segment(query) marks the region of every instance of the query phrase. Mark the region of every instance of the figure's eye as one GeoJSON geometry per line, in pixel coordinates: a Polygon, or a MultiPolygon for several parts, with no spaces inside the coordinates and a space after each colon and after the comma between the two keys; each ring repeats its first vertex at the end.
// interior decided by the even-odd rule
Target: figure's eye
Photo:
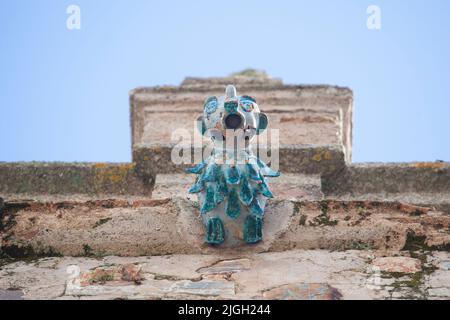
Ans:
{"type": "Polygon", "coordinates": [[[204,108],[207,114],[210,114],[215,112],[218,106],[218,101],[216,97],[215,96],[211,96],[213,97],[210,97],[205,101],[204,108]]]}
{"type": "Polygon", "coordinates": [[[240,102],[240,104],[242,108],[245,112],[249,112],[253,111],[254,107],[254,105],[253,101],[246,99],[241,99],[240,102]]]}
{"type": "Polygon", "coordinates": [[[240,97],[240,104],[242,108],[245,112],[249,112],[253,111],[254,107],[254,105],[256,102],[257,101],[253,98],[249,96],[243,95],[245,96],[240,97]]]}

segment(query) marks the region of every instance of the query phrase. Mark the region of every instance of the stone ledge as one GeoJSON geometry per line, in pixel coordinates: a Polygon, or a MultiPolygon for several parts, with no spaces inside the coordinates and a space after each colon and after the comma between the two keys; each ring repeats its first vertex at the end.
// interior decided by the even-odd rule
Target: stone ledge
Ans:
{"type": "MultiPolygon", "coordinates": [[[[386,198],[392,197],[398,194],[415,194],[434,195],[434,199],[441,197],[433,202],[450,202],[450,163],[440,162],[417,162],[415,163],[370,163],[352,164],[334,172],[324,174],[322,177],[322,189],[326,196],[341,197],[366,197],[369,195],[378,195],[378,198],[384,194],[387,195],[386,198]]],[[[420,196],[418,201],[414,201],[420,204],[420,196]]]]}
{"type": "Polygon", "coordinates": [[[435,210],[441,211],[450,215],[450,193],[439,192],[425,193],[404,192],[398,193],[390,193],[383,192],[379,193],[360,194],[356,193],[350,194],[351,193],[336,195],[333,194],[324,196],[324,199],[346,201],[368,201],[391,202],[396,202],[407,203],[419,206],[432,208],[435,210]]]}
{"type": "Polygon", "coordinates": [[[450,242],[449,226],[450,216],[427,208],[393,202],[355,201],[270,201],[267,209],[265,218],[264,241],[254,246],[244,245],[233,248],[213,247],[203,244],[204,228],[195,202],[179,198],[139,201],[108,200],[84,202],[37,203],[5,202],[2,210],[1,249],[3,256],[17,257],[47,255],[94,256],[116,255],[129,256],[182,253],[203,254],[223,254],[240,252],[244,253],[272,251],[282,251],[290,249],[322,249],[337,250],[370,248],[397,251],[414,245],[422,248],[447,250],[450,242]]]}
{"type": "Polygon", "coordinates": [[[31,162],[27,163],[19,162],[17,163],[0,163],[0,196],[7,194],[27,194],[31,195],[36,194],[46,195],[57,194],[79,194],[100,195],[104,194],[127,195],[151,195],[151,190],[154,180],[153,176],[137,175],[134,163],[123,163],[119,164],[107,163],[87,163],[31,162]]]}
{"type": "MultiPolygon", "coordinates": [[[[281,145],[278,150],[279,156],[279,170],[283,173],[322,174],[326,174],[330,175],[334,172],[342,170],[345,166],[345,156],[342,147],[337,145],[320,146],[310,145],[281,145]]],[[[138,144],[133,151],[133,160],[136,164],[138,171],[150,175],[155,175],[159,173],[181,173],[188,167],[193,166],[184,164],[176,165],[171,160],[171,154],[174,144],[160,144],[142,145],[138,144]]],[[[191,154],[194,154],[194,148],[191,146],[191,154]]],[[[268,153],[261,148],[263,154],[268,153]]],[[[265,161],[265,156],[261,158],[265,161]]]]}

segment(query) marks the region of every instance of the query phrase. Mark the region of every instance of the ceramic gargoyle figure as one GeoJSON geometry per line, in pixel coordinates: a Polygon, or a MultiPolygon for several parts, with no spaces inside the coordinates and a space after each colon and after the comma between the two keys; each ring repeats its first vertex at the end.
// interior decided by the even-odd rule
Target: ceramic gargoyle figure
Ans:
{"type": "Polygon", "coordinates": [[[266,181],[266,177],[276,177],[280,174],[272,170],[260,159],[252,153],[250,143],[253,138],[265,130],[268,125],[268,120],[266,115],[260,111],[254,98],[247,96],[237,96],[235,86],[229,85],[226,89],[225,96],[217,97],[208,97],[205,102],[203,115],[197,121],[198,127],[202,134],[210,137],[213,143],[213,149],[210,156],[201,163],[186,171],[198,175],[195,183],[188,192],[198,194],[201,214],[206,228],[206,242],[210,244],[233,246],[239,245],[243,240],[247,243],[255,243],[262,240],[264,211],[267,199],[274,197],[266,181]]]}

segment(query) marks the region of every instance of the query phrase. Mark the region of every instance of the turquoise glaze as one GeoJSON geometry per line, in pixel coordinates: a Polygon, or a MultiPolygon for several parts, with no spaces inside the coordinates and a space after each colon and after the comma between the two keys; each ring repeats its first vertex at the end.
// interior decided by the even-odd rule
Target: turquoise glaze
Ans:
{"type": "Polygon", "coordinates": [[[247,96],[237,96],[234,86],[227,86],[226,95],[222,97],[210,97],[205,100],[204,115],[198,119],[202,123],[198,126],[202,134],[209,135],[214,146],[212,154],[201,163],[187,170],[187,172],[197,175],[196,181],[188,191],[198,195],[200,210],[206,229],[205,241],[210,244],[229,246],[235,246],[243,242],[250,244],[260,242],[263,237],[263,228],[264,212],[267,199],[274,197],[267,182],[267,177],[276,177],[280,174],[270,168],[253,154],[250,144],[252,138],[267,128],[268,123],[266,115],[261,113],[254,98],[247,96]],[[224,120],[230,113],[240,117],[239,128],[232,128],[231,133],[237,133],[238,129],[243,133],[236,136],[245,140],[241,147],[228,148],[223,139],[230,133],[224,120]]]}

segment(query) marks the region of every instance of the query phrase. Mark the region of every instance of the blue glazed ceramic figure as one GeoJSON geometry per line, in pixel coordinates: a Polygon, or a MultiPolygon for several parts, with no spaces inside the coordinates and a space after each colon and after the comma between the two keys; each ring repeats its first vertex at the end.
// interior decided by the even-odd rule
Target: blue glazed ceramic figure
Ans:
{"type": "Polygon", "coordinates": [[[198,194],[201,214],[206,228],[205,241],[210,244],[232,246],[238,245],[244,241],[248,243],[255,243],[262,240],[264,211],[267,199],[273,197],[265,177],[276,177],[280,174],[274,171],[252,153],[250,143],[253,137],[259,134],[267,128],[268,124],[267,116],[260,111],[254,98],[247,96],[237,96],[235,86],[229,85],[226,89],[225,96],[219,97],[212,96],[206,99],[204,106],[204,113],[198,120],[198,127],[201,133],[210,137],[213,143],[213,150],[210,156],[201,163],[186,171],[198,175],[195,183],[188,192],[198,194]]]}

